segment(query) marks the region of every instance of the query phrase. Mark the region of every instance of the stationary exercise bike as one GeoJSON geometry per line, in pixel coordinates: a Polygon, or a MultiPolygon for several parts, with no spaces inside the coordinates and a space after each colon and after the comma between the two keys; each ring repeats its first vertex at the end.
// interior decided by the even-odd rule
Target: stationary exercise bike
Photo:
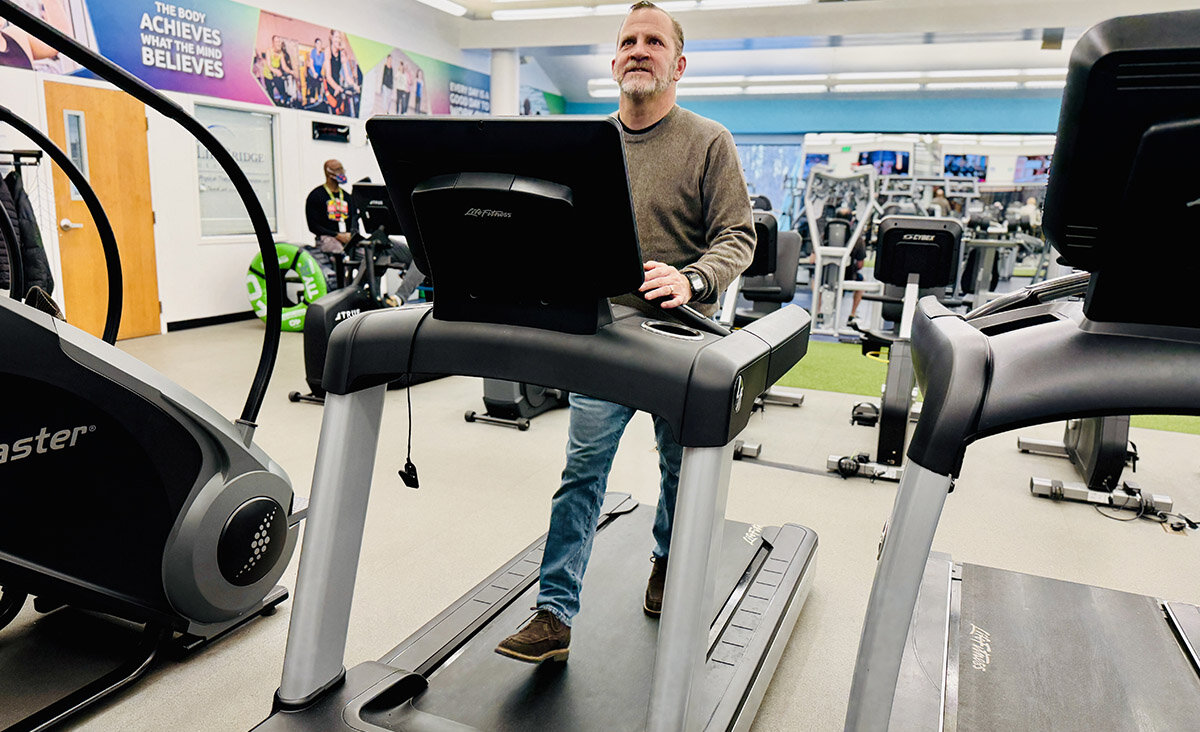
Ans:
{"type": "Polygon", "coordinates": [[[864,455],[850,456],[830,455],[827,462],[827,470],[845,477],[865,477],[898,481],[902,473],[901,467],[912,407],[915,374],[910,347],[911,326],[918,297],[931,294],[942,295],[954,279],[963,232],[962,224],[951,218],[888,216],[881,221],[878,234],[879,248],[874,277],[885,284],[883,296],[866,296],[881,301],[885,319],[898,322],[896,333],[884,333],[851,324],[862,336],[863,355],[888,350],[888,369],[880,406],[865,403],[853,407],[851,418],[853,424],[879,427],[875,461],[864,455]]]}
{"type": "MultiPolygon", "coordinates": [[[[55,318],[46,302],[40,309],[13,299],[0,299],[0,330],[6,342],[0,362],[0,380],[6,387],[5,408],[0,414],[0,483],[5,493],[0,519],[0,627],[16,618],[29,595],[44,612],[67,605],[145,626],[136,650],[121,666],[43,708],[31,710],[26,695],[0,701],[4,725],[23,715],[10,729],[42,729],[57,724],[135,680],[148,669],[159,652],[170,646],[190,649],[218,637],[259,614],[269,614],[288,594],[275,584],[286,567],[297,539],[299,518],[287,474],[251,441],[277,349],[282,286],[278,276],[267,279],[270,316],[256,378],[241,417],[232,422],[162,375],[113,346],[120,321],[122,282],[115,237],[97,196],[66,154],[40,131],[2,107],[0,119],[42,148],[64,171],[90,209],[106,255],[109,300],[102,340],[55,318]]],[[[246,205],[264,256],[274,256],[269,225],[248,180],[229,153],[203,125],[129,74],[8,1],[0,0],[0,16],[182,125],[217,158],[246,205]]],[[[20,262],[10,219],[0,213],[12,261],[20,262]]]]}
{"type": "MultiPolygon", "coordinates": [[[[334,260],[337,289],[311,303],[305,314],[304,341],[305,379],[310,392],[291,391],[288,396],[290,401],[323,404],[325,393],[321,385],[330,333],[341,322],[362,312],[391,307],[381,283],[382,276],[388,268],[404,271],[399,264],[390,261],[388,251],[393,247],[392,236],[403,236],[403,230],[396,218],[384,186],[357,182],[351,192],[364,230],[372,232],[367,238],[356,234],[347,249],[358,258],[339,256],[334,260]]],[[[397,388],[434,379],[437,375],[418,375],[402,378],[392,385],[397,388]]]]}

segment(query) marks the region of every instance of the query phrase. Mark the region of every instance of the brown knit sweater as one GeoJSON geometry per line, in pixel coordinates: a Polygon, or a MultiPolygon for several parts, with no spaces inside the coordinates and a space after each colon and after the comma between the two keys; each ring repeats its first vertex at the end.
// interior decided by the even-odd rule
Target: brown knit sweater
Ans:
{"type": "MultiPolygon", "coordinates": [[[[661,121],[645,132],[624,132],[625,149],[643,261],[655,260],[672,265],[684,272],[696,271],[706,278],[705,302],[688,303],[708,316],[717,310],[716,299],[752,262],[755,238],[750,200],[732,135],[721,125],[676,105],[661,121]]],[[[628,295],[612,299],[615,303],[648,309],[636,296],[628,295]]]]}

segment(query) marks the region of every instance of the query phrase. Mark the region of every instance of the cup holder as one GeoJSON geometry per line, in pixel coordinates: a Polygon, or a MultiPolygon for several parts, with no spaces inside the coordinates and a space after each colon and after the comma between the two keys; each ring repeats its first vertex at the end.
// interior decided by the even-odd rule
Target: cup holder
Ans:
{"type": "Polygon", "coordinates": [[[676,323],[664,321],[651,320],[641,322],[641,327],[648,331],[659,335],[682,340],[697,341],[702,340],[703,336],[701,332],[693,328],[676,323]]]}

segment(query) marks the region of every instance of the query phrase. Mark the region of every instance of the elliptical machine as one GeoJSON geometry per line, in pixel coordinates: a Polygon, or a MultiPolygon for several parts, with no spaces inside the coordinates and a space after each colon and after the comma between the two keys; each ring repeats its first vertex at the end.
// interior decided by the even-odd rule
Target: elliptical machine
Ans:
{"type": "MultiPolygon", "coordinates": [[[[173,382],[113,346],[120,318],[122,282],[115,238],[98,198],[65,153],[33,126],[1,107],[0,118],[36,143],[64,170],[87,204],[99,232],[108,265],[108,305],[103,341],[15,298],[0,300],[0,330],[7,344],[0,359],[0,380],[7,386],[6,407],[0,415],[0,483],[6,490],[0,519],[0,625],[13,621],[30,594],[44,610],[69,605],[145,625],[138,647],[122,666],[38,710],[22,709],[22,699],[5,699],[0,708],[10,714],[26,714],[15,727],[33,730],[56,725],[140,677],[167,645],[198,646],[275,607],[288,593],[276,585],[295,547],[299,519],[287,474],[251,441],[277,349],[282,286],[279,277],[268,278],[269,323],[255,380],[241,417],[232,423],[173,382]]],[[[229,176],[247,208],[264,256],[274,256],[269,225],[244,173],[211,133],[177,106],[124,71],[8,1],[0,0],[0,15],[38,39],[70,55],[94,73],[182,125],[213,154],[229,176]]],[[[0,211],[0,225],[11,243],[11,221],[0,211]]]]}
{"type": "Polygon", "coordinates": [[[846,478],[855,476],[898,481],[902,474],[902,463],[913,397],[915,374],[910,346],[911,328],[918,298],[925,295],[943,295],[955,277],[963,231],[962,225],[956,219],[924,217],[888,216],[879,225],[879,251],[874,276],[884,284],[884,294],[875,298],[881,301],[885,319],[896,321],[899,329],[893,335],[852,325],[862,336],[863,355],[888,349],[888,369],[880,406],[861,404],[854,407],[851,417],[852,424],[873,426],[878,422],[878,438],[875,461],[864,455],[852,456],[830,455],[827,461],[827,470],[846,478]]]}

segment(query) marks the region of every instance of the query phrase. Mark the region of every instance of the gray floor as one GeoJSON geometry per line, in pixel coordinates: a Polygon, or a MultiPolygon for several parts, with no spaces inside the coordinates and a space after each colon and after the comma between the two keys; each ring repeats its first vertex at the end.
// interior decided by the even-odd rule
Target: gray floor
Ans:
{"type": "MultiPolygon", "coordinates": [[[[390,392],[350,630],[347,662],[375,659],[545,530],[550,497],[561,469],[567,415],[562,410],[538,417],[528,432],[463,422],[463,411],[481,408],[479,380],[454,377],[413,388],[413,457],[421,472],[421,490],[405,489],[395,472],[403,465],[406,425],[404,391],[390,392]]],[[[990,438],[970,448],[960,481],[948,504],[933,548],[961,560],[1200,604],[1200,557],[1194,536],[1172,536],[1150,522],[1119,523],[1101,518],[1091,507],[1032,498],[1028,490],[1028,476],[1073,477],[1066,461],[1018,454],[1013,433],[990,438]]],[[[727,516],[751,523],[799,522],[817,530],[820,542],[816,583],[761,708],[754,730],[838,730],[842,725],[854,658],[881,528],[891,508],[895,486],[764,467],[742,461],[734,465],[727,516]]],[[[246,730],[265,716],[278,682],[288,621],[287,603],[283,612],[257,621],[233,637],[184,662],[167,662],[116,701],[76,726],[88,730],[246,730]]],[[[257,355],[261,324],[245,322],[123,342],[122,346],[233,417],[240,411],[257,355]]],[[[753,419],[744,436],[764,443],[764,458],[822,470],[828,455],[874,450],[875,431],[849,425],[849,409],[860,397],[811,391],[803,408],[775,407],[753,419]]],[[[308,493],[321,408],[287,401],[286,393],[303,385],[300,334],[286,334],[256,440],[291,473],[298,495],[308,493]]],[[[1143,486],[1172,496],[1181,510],[1200,514],[1200,437],[1134,429],[1132,437],[1144,457],[1135,477],[1143,486]]],[[[656,459],[649,420],[639,414],[626,437],[609,485],[650,503],[656,499],[656,459]]],[[[1021,433],[1050,439],[1061,435],[1061,425],[1044,425],[1021,433]]],[[[28,608],[7,635],[35,620],[28,608]]],[[[295,559],[283,582],[294,584],[295,559]]]]}

